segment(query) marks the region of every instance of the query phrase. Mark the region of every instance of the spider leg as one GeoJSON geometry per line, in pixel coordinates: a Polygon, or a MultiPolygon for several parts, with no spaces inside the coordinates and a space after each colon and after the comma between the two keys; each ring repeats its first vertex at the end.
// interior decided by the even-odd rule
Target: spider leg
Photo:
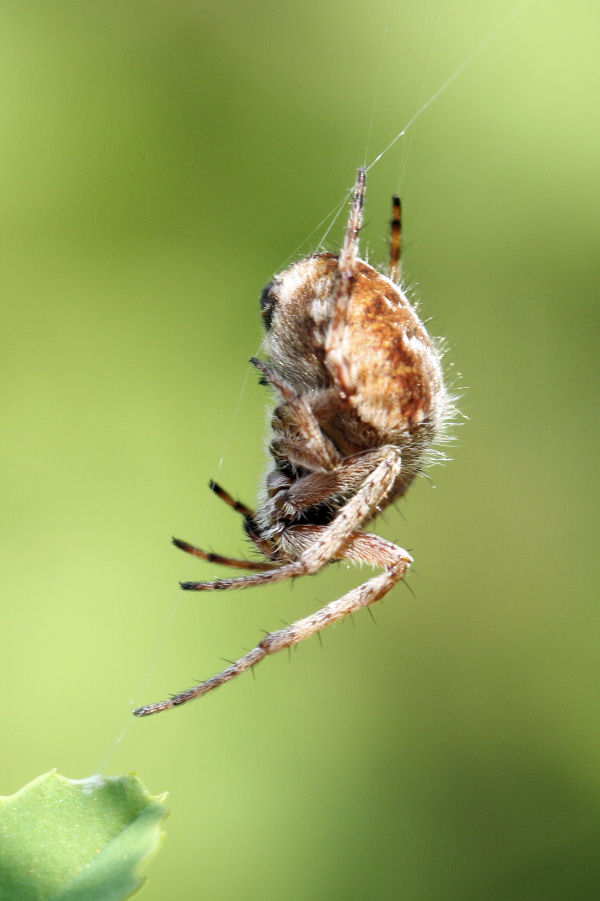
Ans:
{"type": "Polygon", "coordinates": [[[335,470],[335,465],[331,465],[330,459],[324,460],[323,454],[312,449],[302,435],[301,439],[275,438],[269,443],[269,452],[276,461],[284,461],[295,466],[311,471],[328,473],[335,470]]]}
{"type": "MultiPolygon", "coordinates": [[[[264,561],[252,561],[232,558],[210,552],[205,551],[181,539],[173,538],[172,540],[174,545],[185,552],[199,558],[218,565],[261,572],[272,569],[274,564],[264,561]]],[[[248,527],[247,531],[251,533],[250,522],[254,516],[254,512],[243,503],[235,500],[232,496],[212,479],[209,483],[210,489],[231,508],[243,516],[248,527]]]]}
{"type": "MultiPolygon", "coordinates": [[[[242,515],[244,519],[244,525],[247,535],[263,554],[269,557],[273,550],[272,543],[258,536],[254,522],[255,512],[240,501],[236,500],[214,480],[210,480],[209,486],[212,491],[231,508],[242,515]]],[[[242,560],[208,552],[196,547],[185,541],[173,537],[173,544],[185,552],[204,560],[220,565],[262,572],[270,569],[275,565],[266,561],[254,561],[242,560]]]]}
{"type": "Polygon", "coordinates": [[[305,446],[304,451],[308,458],[312,461],[312,465],[328,471],[334,468],[339,462],[341,458],[340,454],[333,443],[323,432],[317,419],[305,397],[298,395],[287,381],[271,366],[253,357],[250,361],[263,375],[268,382],[279,391],[283,399],[286,412],[290,414],[294,423],[300,432],[305,446]]]}
{"type": "Polygon", "coordinates": [[[232,558],[209,552],[204,551],[197,547],[177,538],[172,539],[174,545],[188,554],[218,565],[261,572],[273,569],[277,564],[264,561],[254,561],[232,558]]]}
{"type": "Polygon", "coordinates": [[[180,587],[185,590],[192,591],[217,591],[239,589],[277,582],[303,575],[305,571],[300,561],[281,565],[268,571],[261,572],[251,575],[205,582],[191,581],[181,582],[180,587]]]}
{"type": "Polygon", "coordinates": [[[332,320],[326,337],[325,346],[327,364],[337,383],[348,397],[356,392],[356,386],[352,385],[347,358],[345,352],[345,344],[347,313],[356,282],[356,265],[359,234],[362,223],[366,183],[366,170],[361,167],[358,171],[346,232],[345,242],[338,260],[338,282],[334,302],[332,320]]]}
{"type": "Polygon", "coordinates": [[[343,248],[339,258],[338,267],[341,282],[335,305],[344,304],[344,294],[347,294],[346,303],[351,295],[354,284],[356,260],[358,248],[359,234],[363,219],[363,211],[366,188],[366,169],[361,167],[357,172],[357,176],[353,191],[353,195],[343,248]]]}
{"type": "Polygon", "coordinates": [[[339,497],[360,487],[366,477],[390,452],[389,445],[369,451],[360,453],[343,459],[334,471],[320,471],[312,472],[293,481],[282,482],[281,487],[274,485],[272,496],[274,507],[283,518],[293,519],[309,507],[339,497]]]}
{"type": "MultiPolygon", "coordinates": [[[[334,561],[345,560],[377,567],[384,569],[393,566],[398,557],[398,546],[391,542],[375,534],[367,532],[354,532],[342,550],[335,556],[334,561]]],[[[298,525],[288,529],[282,537],[282,545],[286,553],[290,555],[299,556],[312,545],[323,532],[326,526],[298,525]]],[[[407,551],[401,550],[406,559],[410,559],[407,551]]]]}
{"type": "Polygon", "coordinates": [[[403,576],[412,562],[407,552],[373,536],[367,542],[361,555],[359,541],[365,541],[364,535],[355,535],[355,529],[372,516],[373,512],[393,487],[401,468],[400,453],[395,447],[388,447],[386,455],[366,478],[362,486],[340,511],[332,523],[324,527],[318,536],[300,555],[298,559],[275,570],[234,579],[208,583],[184,583],[182,587],[194,590],[224,590],[284,580],[302,574],[315,573],[329,561],[344,556],[347,547],[350,557],[354,550],[355,558],[377,561],[377,557],[386,567],[386,571],[327,605],[317,612],[281,630],[268,634],[257,647],[219,674],[201,684],[161,702],[140,707],[133,712],[137,716],[145,716],[179,705],[209,692],[253,667],[267,655],[300,642],[356,610],[374,603],[386,594],[403,576]]]}
{"type": "Polygon", "coordinates": [[[392,202],[393,213],[391,223],[390,250],[390,256],[388,272],[389,279],[395,282],[399,282],[401,274],[402,227],[402,208],[401,201],[398,195],[393,195],[392,202]]]}
{"type": "MultiPolygon", "coordinates": [[[[140,707],[133,712],[137,716],[145,716],[178,706],[195,698],[205,695],[253,667],[268,655],[295,645],[348,615],[381,599],[405,574],[411,562],[410,556],[400,548],[385,541],[387,554],[392,546],[395,550],[395,560],[384,573],[372,578],[340,598],[326,605],[318,611],[282,629],[267,634],[256,647],[223,671],[202,683],[161,702],[140,707]]],[[[378,535],[371,538],[378,539],[378,535]]]]}
{"type": "Polygon", "coordinates": [[[328,562],[336,557],[363,522],[371,518],[394,484],[401,468],[400,454],[396,448],[389,446],[385,449],[385,455],[365,479],[358,491],[341,509],[332,523],[325,527],[317,539],[302,553],[298,559],[271,571],[230,579],[223,579],[211,582],[185,582],[180,584],[184,590],[203,591],[229,590],[282,581],[302,575],[316,573],[328,562]]]}
{"type": "Polygon", "coordinates": [[[255,516],[254,511],[249,508],[241,502],[235,500],[232,496],[213,480],[210,480],[209,485],[210,489],[222,500],[235,511],[241,514],[246,518],[255,516]]]}

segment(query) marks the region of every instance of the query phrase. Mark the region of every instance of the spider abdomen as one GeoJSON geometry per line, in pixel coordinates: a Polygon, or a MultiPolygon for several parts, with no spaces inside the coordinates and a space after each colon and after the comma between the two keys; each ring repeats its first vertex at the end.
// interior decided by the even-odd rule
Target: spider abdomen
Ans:
{"type": "MultiPolygon", "coordinates": [[[[423,453],[443,427],[448,405],[439,353],[416,313],[398,286],[364,261],[356,260],[354,283],[336,353],[336,359],[344,361],[345,383],[341,384],[336,368],[326,350],[339,278],[338,256],[326,253],[303,259],[276,277],[267,287],[263,309],[268,330],[266,343],[274,366],[299,395],[306,397],[324,432],[344,456],[387,444],[401,447],[405,461],[405,475],[415,472],[423,453]]],[[[278,427],[282,417],[281,407],[276,417],[278,427]]]]}

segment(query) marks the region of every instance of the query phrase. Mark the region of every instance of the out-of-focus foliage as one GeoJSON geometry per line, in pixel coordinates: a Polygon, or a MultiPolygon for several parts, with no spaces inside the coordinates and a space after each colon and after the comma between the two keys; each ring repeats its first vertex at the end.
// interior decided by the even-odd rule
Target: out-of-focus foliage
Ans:
{"type": "MultiPolygon", "coordinates": [[[[448,337],[447,363],[469,421],[458,430],[453,462],[423,478],[377,528],[412,551],[411,594],[400,585],[374,613],[339,625],[292,654],[267,660],[255,673],[186,708],[138,722],[129,709],[190,685],[276,628],[357,584],[367,573],[338,567],[316,578],[234,595],[180,596],[176,582],[217,573],[169,546],[171,534],[223,553],[248,553],[238,520],[205,487],[211,476],[252,504],[265,469],[265,393],[245,361],[260,350],[260,289],[287,261],[316,248],[327,226],[312,229],[341,201],[358,165],[371,160],[510,13],[513,0],[349,3],[185,2],[21,2],[4,3],[0,12],[0,146],[2,478],[2,724],[0,793],[8,794],[52,765],[72,775],[137,770],[148,784],[170,790],[169,841],[152,867],[146,898],[258,898],[563,899],[598,897],[597,836],[600,828],[599,613],[596,570],[598,338],[597,3],[530,3],[428,109],[370,173],[363,244],[371,261],[385,260],[390,194],[400,189],[404,200],[405,275],[433,332],[448,337]]],[[[338,219],[325,244],[335,250],[344,226],[338,219]]]]}

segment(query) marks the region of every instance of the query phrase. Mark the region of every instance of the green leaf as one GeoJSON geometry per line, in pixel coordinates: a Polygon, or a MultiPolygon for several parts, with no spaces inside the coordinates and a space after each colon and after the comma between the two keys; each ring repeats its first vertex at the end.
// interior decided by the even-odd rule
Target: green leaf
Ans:
{"type": "Polygon", "coordinates": [[[162,802],[166,796],[151,797],[135,775],[110,778],[94,776],[81,780],[70,780],[52,771],[34,780],[14,795],[0,798],[0,901],[118,901],[133,894],[144,882],[138,868],[147,862],[164,836],[160,825],[168,813],[162,802]]]}

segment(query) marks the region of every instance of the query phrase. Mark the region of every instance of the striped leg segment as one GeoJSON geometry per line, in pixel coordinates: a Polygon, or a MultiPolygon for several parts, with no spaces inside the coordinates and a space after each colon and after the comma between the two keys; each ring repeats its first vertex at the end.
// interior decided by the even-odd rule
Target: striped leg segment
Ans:
{"type": "Polygon", "coordinates": [[[264,561],[252,561],[241,559],[232,558],[205,551],[180,539],[174,538],[172,540],[174,545],[185,552],[202,560],[219,565],[235,568],[249,570],[256,572],[262,572],[276,568],[276,564],[264,561]]]}

